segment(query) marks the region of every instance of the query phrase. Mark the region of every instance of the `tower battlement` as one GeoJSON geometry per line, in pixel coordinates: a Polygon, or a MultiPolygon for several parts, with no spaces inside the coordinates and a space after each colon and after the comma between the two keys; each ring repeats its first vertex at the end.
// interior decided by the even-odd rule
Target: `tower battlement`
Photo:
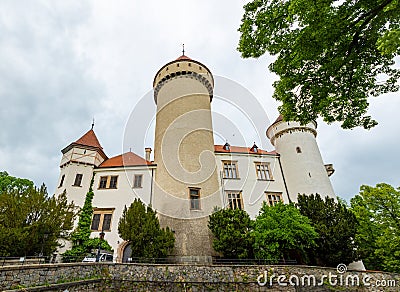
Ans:
{"type": "Polygon", "coordinates": [[[166,83],[173,79],[184,78],[189,78],[194,79],[198,81],[204,85],[208,91],[210,98],[210,102],[211,102],[213,95],[214,80],[211,72],[206,66],[199,62],[191,59],[183,55],[177,59],[166,64],[157,72],[153,82],[154,94],[154,98],[156,105],[158,101],[157,98],[160,90],[166,83]]]}

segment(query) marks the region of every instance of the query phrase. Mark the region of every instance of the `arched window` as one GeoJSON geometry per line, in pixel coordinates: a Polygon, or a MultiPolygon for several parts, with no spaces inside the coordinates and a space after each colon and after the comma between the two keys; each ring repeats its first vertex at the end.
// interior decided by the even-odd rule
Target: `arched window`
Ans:
{"type": "Polygon", "coordinates": [[[296,152],[298,153],[302,153],[302,151],[300,147],[296,147],[296,152]]]}

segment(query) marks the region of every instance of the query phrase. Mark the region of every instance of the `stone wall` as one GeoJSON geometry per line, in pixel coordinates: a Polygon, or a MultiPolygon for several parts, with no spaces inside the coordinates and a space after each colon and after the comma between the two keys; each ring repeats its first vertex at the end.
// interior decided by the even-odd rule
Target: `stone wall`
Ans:
{"type": "Polygon", "coordinates": [[[47,286],[51,284],[60,284],[82,280],[103,279],[108,270],[108,266],[91,264],[75,263],[66,263],[63,264],[26,265],[10,266],[0,268],[0,291],[8,289],[26,288],[36,286],[47,286]]]}
{"type": "Polygon", "coordinates": [[[142,290],[179,291],[183,289],[187,291],[207,291],[211,290],[226,291],[336,291],[400,291],[400,274],[395,274],[369,271],[365,272],[350,271],[340,274],[336,269],[328,268],[300,266],[255,266],[171,265],[127,264],[85,263],[76,263],[74,264],[65,264],[5,267],[0,268],[0,291],[14,289],[24,291],[65,291],[67,283],[71,283],[69,291],[138,291],[142,290]],[[47,288],[40,290],[38,286],[43,286],[47,288]],[[292,286],[298,281],[298,285],[292,286]],[[259,282],[266,285],[261,286],[259,282]],[[382,284],[378,288],[377,284],[382,284]]]}

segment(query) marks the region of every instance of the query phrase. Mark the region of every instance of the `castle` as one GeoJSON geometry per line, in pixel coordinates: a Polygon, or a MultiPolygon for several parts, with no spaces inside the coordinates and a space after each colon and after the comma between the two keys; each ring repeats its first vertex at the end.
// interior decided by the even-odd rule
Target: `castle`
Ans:
{"type": "Polygon", "coordinates": [[[113,248],[117,262],[125,262],[130,256],[130,247],[118,234],[118,222],[125,206],[129,206],[136,197],[157,211],[161,226],[169,226],[175,234],[176,241],[173,255],[177,261],[195,260],[201,262],[209,262],[212,256],[216,255],[212,248],[212,238],[207,226],[208,217],[216,207],[245,209],[254,219],[264,202],[272,205],[280,201],[285,203],[296,202],[298,194],[316,193],[336,198],[329,177],[334,171],[332,165],[324,165],[316,140],[316,122],[304,125],[291,121],[284,121],[280,115],[268,128],[266,134],[275,148],[274,152],[258,148],[256,144],[246,146],[214,145],[211,105],[213,97],[214,79],[209,69],[201,63],[183,55],[177,59],[166,64],[157,72],[153,83],[155,103],[157,107],[154,146],[154,160],[151,159],[152,148],[146,148],[144,159],[131,151],[110,158],[106,155],[92,128],[80,138],[63,149],[56,194],[66,191],[69,200],[82,207],[93,176],[94,208],[91,228],[93,237],[97,237],[99,232],[104,231],[106,239],[113,248]]]}

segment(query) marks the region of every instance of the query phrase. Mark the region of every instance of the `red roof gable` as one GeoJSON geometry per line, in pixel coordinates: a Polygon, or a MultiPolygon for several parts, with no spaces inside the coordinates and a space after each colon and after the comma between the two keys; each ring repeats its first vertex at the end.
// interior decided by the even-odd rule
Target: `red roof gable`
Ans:
{"type": "Polygon", "coordinates": [[[99,165],[99,168],[114,167],[134,166],[138,166],[153,165],[150,161],[148,161],[132,152],[129,152],[122,154],[108,159],[99,165]]]}
{"type": "Polygon", "coordinates": [[[236,153],[255,154],[267,154],[274,155],[279,154],[275,151],[272,151],[270,152],[260,149],[256,152],[251,151],[251,148],[246,147],[234,146],[230,146],[230,150],[226,150],[222,147],[224,147],[224,145],[214,145],[214,148],[215,152],[222,153],[236,153]]]}
{"type": "Polygon", "coordinates": [[[92,128],[74,143],[86,146],[89,146],[102,149],[102,148],[92,128]]]}

